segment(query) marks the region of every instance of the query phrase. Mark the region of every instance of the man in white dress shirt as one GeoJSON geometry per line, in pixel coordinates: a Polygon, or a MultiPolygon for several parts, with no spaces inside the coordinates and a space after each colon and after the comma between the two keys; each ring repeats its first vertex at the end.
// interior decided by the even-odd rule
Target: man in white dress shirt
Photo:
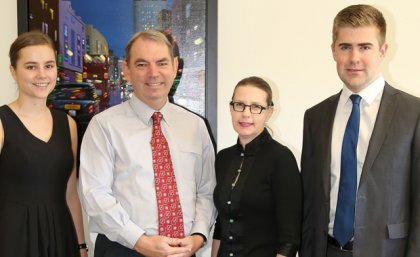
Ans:
{"type": "Polygon", "coordinates": [[[214,163],[214,151],[210,138],[203,120],[196,115],[168,102],[168,93],[176,76],[177,62],[173,55],[172,45],[163,34],[157,31],[144,31],[134,35],[126,46],[126,59],[122,65],[125,78],[132,84],[134,92],[133,97],[128,101],[113,107],[95,116],[91,121],[84,136],[81,149],[80,184],[83,205],[89,217],[89,230],[99,234],[95,244],[95,256],[194,256],[195,252],[205,243],[215,219],[215,210],[212,199],[212,195],[215,184],[214,163]],[[161,128],[169,146],[174,175],[176,179],[186,237],[174,238],[159,235],[158,226],[158,214],[152,158],[151,142],[153,121],[151,117],[156,111],[162,114],[161,128]]]}

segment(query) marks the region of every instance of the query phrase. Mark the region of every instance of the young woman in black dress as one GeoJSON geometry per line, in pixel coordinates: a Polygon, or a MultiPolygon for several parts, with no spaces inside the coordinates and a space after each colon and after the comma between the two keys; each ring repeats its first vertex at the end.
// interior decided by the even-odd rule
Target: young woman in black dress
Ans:
{"type": "Polygon", "coordinates": [[[252,257],[268,257],[295,256],[300,243],[302,196],[300,173],[294,156],[288,148],[273,139],[265,126],[273,112],[272,92],[268,83],[259,77],[249,77],[240,81],[235,88],[230,105],[230,110],[233,128],[238,134],[237,144],[220,151],[216,158],[216,169],[217,185],[214,192],[214,201],[218,211],[218,216],[213,238],[212,257],[227,257],[231,256],[252,257]]]}
{"type": "Polygon", "coordinates": [[[16,100],[0,107],[0,257],[65,257],[88,256],[84,236],[81,210],[76,183],[76,171],[77,131],[75,121],[63,112],[48,109],[46,105],[47,96],[55,87],[57,76],[56,56],[53,42],[49,37],[40,32],[27,32],[20,35],[12,44],[9,51],[10,61],[10,72],[16,82],[18,90],[18,95],[16,100]]]}

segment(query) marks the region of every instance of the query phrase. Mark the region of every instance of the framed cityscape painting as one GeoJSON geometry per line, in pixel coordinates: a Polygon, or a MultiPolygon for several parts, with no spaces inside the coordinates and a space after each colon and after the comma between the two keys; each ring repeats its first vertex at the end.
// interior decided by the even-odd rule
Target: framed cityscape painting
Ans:
{"type": "MultiPolygon", "coordinates": [[[[97,106],[92,110],[96,113],[128,99],[132,96],[132,87],[124,78],[121,69],[125,45],[133,34],[139,31],[151,29],[159,30],[166,34],[174,46],[175,54],[179,60],[180,65],[178,73],[168,98],[177,104],[181,105],[198,114],[206,117],[212,128],[213,134],[216,138],[216,89],[217,73],[216,69],[217,49],[217,1],[211,0],[125,0],[121,1],[107,0],[43,0],[37,1],[17,0],[18,14],[18,33],[33,30],[40,30],[49,35],[56,44],[58,69],[58,86],[56,90],[67,90],[65,93],[59,92],[52,98],[52,102],[60,96],[68,96],[67,83],[73,86],[93,87],[95,99],[97,106]]],[[[76,105],[67,105],[69,113],[75,116],[85,107],[76,105]]],[[[83,97],[91,96],[86,92],[83,97]]]]}

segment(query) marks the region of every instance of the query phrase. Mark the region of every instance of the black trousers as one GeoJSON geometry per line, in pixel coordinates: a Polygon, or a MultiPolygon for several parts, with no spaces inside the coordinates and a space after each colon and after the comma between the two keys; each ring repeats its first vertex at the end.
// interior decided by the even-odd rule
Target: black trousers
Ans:
{"type": "Polygon", "coordinates": [[[132,249],[130,249],[116,242],[109,240],[106,236],[102,234],[98,234],[97,238],[96,239],[95,246],[94,257],[145,257],[132,249]]]}
{"type": "MultiPolygon", "coordinates": [[[[116,242],[109,240],[106,236],[102,234],[98,234],[97,238],[96,239],[95,246],[94,257],[143,257],[145,256],[141,254],[132,249],[130,249],[116,242]]],[[[195,257],[195,255],[191,256],[195,257]]]]}
{"type": "Polygon", "coordinates": [[[351,257],[353,256],[352,251],[344,251],[337,247],[333,245],[328,244],[327,249],[327,257],[351,257]]]}

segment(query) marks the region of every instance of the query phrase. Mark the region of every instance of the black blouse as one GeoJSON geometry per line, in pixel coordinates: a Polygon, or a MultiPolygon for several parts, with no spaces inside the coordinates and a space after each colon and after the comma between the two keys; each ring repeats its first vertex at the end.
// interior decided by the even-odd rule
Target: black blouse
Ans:
{"type": "Polygon", "coordinates": [[[218,213],[217,221],[213,238],[221,240],[217,257],[227,256],[258,257],[274,257],[278,254],[289,256],[295,256],[300,243],[302,200],[301,178],[295,158],[290,150],[273,139],[265,128],[262,133],[251,142],[246,145],[245,149],[238,143],[219,152],[216,158],[216,171],[217,183],[214,193],[214,200],[218,213]]]}

